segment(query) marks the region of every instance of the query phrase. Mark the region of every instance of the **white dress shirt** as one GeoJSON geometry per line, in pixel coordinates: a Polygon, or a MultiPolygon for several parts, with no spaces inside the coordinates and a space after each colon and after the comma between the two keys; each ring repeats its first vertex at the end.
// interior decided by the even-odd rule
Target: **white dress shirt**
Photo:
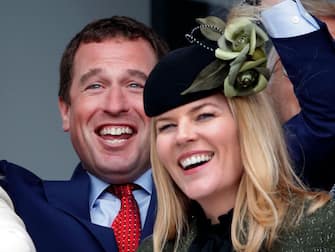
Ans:
{"type": "MultiPolygon", "coordinates": [[[[114,195],[105,191],[109,184],[88,173],[91,183],[89,203],[91,222],[95,224],[107,227],[111,227],[112,224],[120,209],[120,199],[114,195]]],[[[141,189],[135,190],[133,193],[134,196],[139,208],[141,220],[141,225],[143,229],[146,218],[151,198],[153,188],[153,184],[151,168],[142,175],[136,180],[133,183],[140,186],[141,189]]]]}

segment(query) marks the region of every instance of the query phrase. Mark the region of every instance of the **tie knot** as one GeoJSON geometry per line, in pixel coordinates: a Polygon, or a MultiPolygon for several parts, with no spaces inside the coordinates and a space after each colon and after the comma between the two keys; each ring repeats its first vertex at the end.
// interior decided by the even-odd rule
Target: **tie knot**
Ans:
{"type": "Polygon", "coordinates": [[[126,197],[132,196],[132,191],[136,189],[138,187],[134,184],[122,184],[118,185],[111,185],[108,190],[108,191],[112,193],[116,196],[121,199],[121,198],[126,197]]]}

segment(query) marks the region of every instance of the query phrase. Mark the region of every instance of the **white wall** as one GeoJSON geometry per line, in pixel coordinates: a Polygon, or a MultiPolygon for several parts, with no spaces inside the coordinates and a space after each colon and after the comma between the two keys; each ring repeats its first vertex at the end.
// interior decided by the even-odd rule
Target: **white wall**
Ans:
{"type": "Polygon", "coordinates": [[[58,76],[58,67],[62,52],[69,40],[86,24],[94,19],[116,15],[128,15],[149,25],[150,19],[150,0],[31,0],[27,1],[11,0],[2,0],[0,4],[0,159],[5,159],[26,167],[41,177],[48,179],[63,179],[69,177],[78,161],[67,134],[62,131],[61,122],[57,106],[58,76]]]}

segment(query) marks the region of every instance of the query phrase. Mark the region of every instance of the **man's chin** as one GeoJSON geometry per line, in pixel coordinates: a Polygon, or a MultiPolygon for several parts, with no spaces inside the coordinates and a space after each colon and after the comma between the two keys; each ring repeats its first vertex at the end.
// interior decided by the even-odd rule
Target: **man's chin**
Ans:
{"type": "Polygon", "coordinates": [[[141,170],[131,169],[127,165],[126,167],[124,163],[123,166],[116,166],[114,163],[113,168],[104,167],[103,169],[99,169],[94,175],[108,183],[112,184],[116,184],[131,183],[144,173],[145,172],[141,170]]]}

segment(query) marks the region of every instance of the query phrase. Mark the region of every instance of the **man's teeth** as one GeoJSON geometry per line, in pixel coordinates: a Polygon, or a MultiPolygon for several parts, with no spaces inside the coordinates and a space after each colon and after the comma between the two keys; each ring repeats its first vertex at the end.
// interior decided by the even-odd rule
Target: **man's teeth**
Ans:
{"type": "Polygon", "coordinates": [[[112,140],[107,140],[107,142],[109,142],[111,144],[118,144],[123,142],[127,140],[123,139],[114,139],[112,140]]]}
{"type": "Polygon", "coordinates": [[[192,166],[196,165],[200,163],[206,162],[212,159],[212,155],[206,154],[203,154],[199,155],[194,155],[185,159],[180,162],[182,166],[184,169],[189,167],[192,166]]]}
{"type": "Polygon", "coordinates": [[[104,128],[100,131],[100,135],[105,136],[103,135],[107,135],[118,136],[124,134],[132,134],[133,132],[131,128],[127,127],[112,127],[110,128],[104,128]]]}

